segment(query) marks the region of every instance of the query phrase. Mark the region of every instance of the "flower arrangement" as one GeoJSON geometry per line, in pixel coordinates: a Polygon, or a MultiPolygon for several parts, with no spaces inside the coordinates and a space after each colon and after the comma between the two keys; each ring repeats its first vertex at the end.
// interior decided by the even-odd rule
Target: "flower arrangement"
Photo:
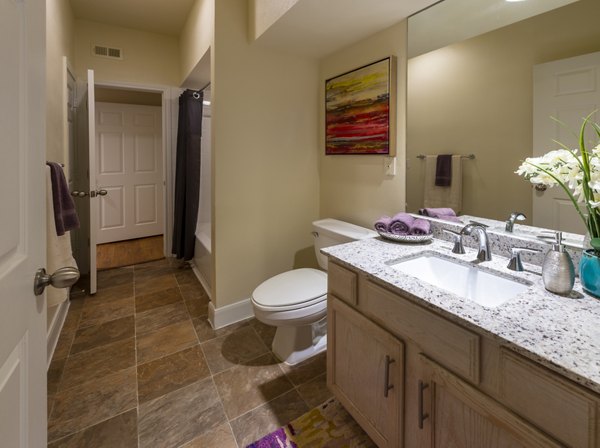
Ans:
{"type": "Polygon", "coordinates": [[[583,221],[589,233],[591,246],[597,254],[600,254],[600,125],[590,120],[592,113],[584,119],[579,132],[579,149],[570,149],[561,143],[555,141],[561,148],[547,153],[540,157],[534,157],[528,158],[523,162],[515,173],[524,177],[534,185],[541,184],[551,187],[558,185],[566,192],[573,204],[578,214],[583,221]],[[585,133],[587,126],[592,126],[598,138],[597,144],[590,150],[586,148],[585,133]]]}

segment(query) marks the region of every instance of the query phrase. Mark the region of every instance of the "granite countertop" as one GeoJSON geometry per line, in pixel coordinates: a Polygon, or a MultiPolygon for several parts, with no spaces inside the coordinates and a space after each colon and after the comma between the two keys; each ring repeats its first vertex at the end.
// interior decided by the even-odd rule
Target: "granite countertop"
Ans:
{"type": "Polygon", "coordinates": [[[429,244],[397,244],[378,237],[321,249],[322,253],[339,262],[360,271],[376,282],[388,287],[419,304],[433,310],[462,325],[494,338],[509,347],[600,394],[600,300],[583,293],[578,279],[571,295],[566,297],[553,294],[545,290],[541,277],[541,270],[539,266],[524,264],[526,272],[515,272],[507,269],[508,259],[494,254],[491,261],[479,263],[481,269],[493,271],[507,277],[531,283],[527,290],[496,308],[486,308],[474,302],[462,298],[392,268],[387,263],[394,260],[414,257],[424,252],[436,252],[463,262],[475,263],[476,250],[467,248],[464,255],[452,254],[452,243],[434,238],[429,244]]]}

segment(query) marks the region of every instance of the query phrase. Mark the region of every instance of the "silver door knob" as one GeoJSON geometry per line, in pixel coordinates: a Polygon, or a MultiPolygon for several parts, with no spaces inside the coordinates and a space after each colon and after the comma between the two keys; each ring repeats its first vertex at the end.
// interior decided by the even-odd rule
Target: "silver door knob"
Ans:
{"type": "Polygon", "coordinates": [[[84,197],[88,195],[89,194],[83,191],[72,191],[71,194],[71,196],[76,197],[84,197]]]}
{"type": "Polygon", "coordinates": [[[106,196],[108,193],[108,191],[104,189],[100,189],[94,191],[94,190],[90,192],[90,195],[92,198],[98,196],[106,196]]]}
{"type": "Polygon", "coordinates": [[[547,185],[541,184],[536,184],[534,187],[536,191],[541,192],[543,192],[547,190],[547,185]]]}
{"type": "Polygon", "coordinates": [[[36,273],[34,280],[34,292],[36,296],[41,295],[47,286],[50,285],[56,288],[66,288],[70,287],[76,283],[80,276],[80,273],[78,269],[74,267],[64,267],[57,270],[52,274],[48,274],[44,268],[40,268],[36,273]]]}

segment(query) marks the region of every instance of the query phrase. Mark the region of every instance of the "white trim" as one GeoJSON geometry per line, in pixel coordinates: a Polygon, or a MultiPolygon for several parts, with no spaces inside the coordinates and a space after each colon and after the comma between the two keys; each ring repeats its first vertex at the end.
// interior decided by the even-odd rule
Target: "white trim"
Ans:
{"type": "Polygon", "coordinates": [[[208,308],[208,320],[214,329],[219,329],[243,320],[254,317],[253,307],[250,298],[248,298],[232,304],[218,308],[214,308],[213,301],[210,302],[208,308]]]}
{"type": "Polygon", "coordinates": [[[47,330],[47,368],[49,368],[59,337],[67,315],[70,305],[70,300],[67,299],[56,307],[58,308],[47,330]]]}
{"type": "Polygon", "coordinates": [[[204,290],[207,294],[210,299],[212,300],[212,292],[206,280],[199,270],[194,261],[195,260],[190,260],[189,263],[195,275],[201,284],[204,290]]]}

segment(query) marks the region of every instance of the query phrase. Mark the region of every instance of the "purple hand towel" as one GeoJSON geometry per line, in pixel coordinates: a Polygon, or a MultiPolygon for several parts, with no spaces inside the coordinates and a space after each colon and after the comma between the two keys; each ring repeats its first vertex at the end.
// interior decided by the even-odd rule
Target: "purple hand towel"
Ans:
{"type": "Polygon", "coordinates": [[[436,218],[442,220],[460,223],[462,223],[462,222],[457,216],[453,215],[439,215],[437,216],[433,216],[436,218]]]}
{"type": "Polygon", "coordinates": [[[424,209],[419,209],[419,214],[421,215],[433,217],[444,216],[456,216],[456,215],[455,211],[451,208],[422,208],[424,209]]]}
{"type": "Polygon", "coordinates": [[[384,232],[389,233],[389,229],[392,222],[392,218],[388,216],[383,216],[377,220],[374,225],[375,230],[379,232],[384,232]]]}
{"type": "Polygon", "coordinates": [[[61,165],[55,162],[46,162],[50,169],[54,215],[56,231],[58,236],[62,236],[67,231],[79,228],[80,224],[76,211],[74,202],[71,196],[61,165]]]}
{"type": "Polygon", "coordinates": [[[431,226],[430,228],[430,223],[428,220],[420,219],[415,219],[409,230],[409,235],[428,235],[430,232],[431,226]]]}
{"type": "Polygon", "coordinates": [[[408,214],[402,212],[397,214],[393,217],[389,227],[389,233],[397,235],[407,235],[415,219],[408,214]]]}
{"type": "Polygon", "coordinates": [[[435,185],[442,187],[448,187],[451,185],[452,177],[452,154],[448,155],[438,155],[436,161],[435,185]]]}

